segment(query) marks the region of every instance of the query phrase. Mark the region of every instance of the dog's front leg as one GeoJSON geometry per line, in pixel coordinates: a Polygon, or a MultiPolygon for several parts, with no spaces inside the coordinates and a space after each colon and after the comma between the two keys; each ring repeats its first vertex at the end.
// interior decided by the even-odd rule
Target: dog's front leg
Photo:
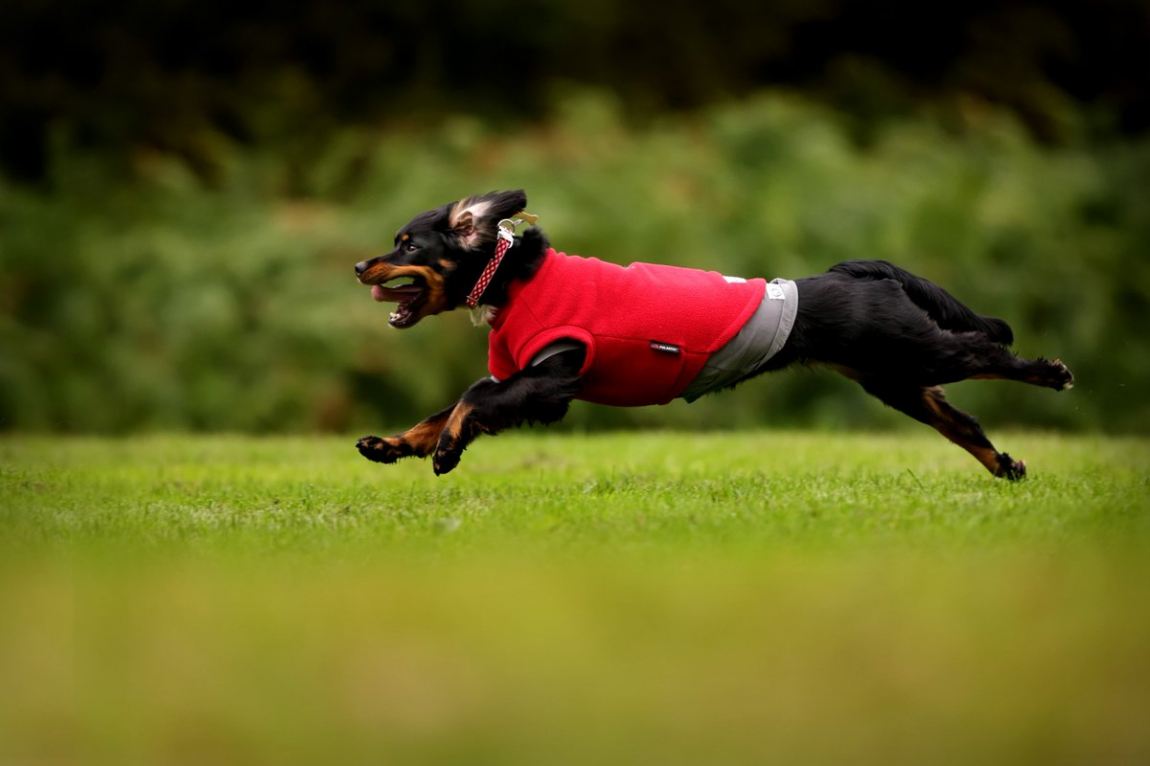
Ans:
{"type": "Polygon", "coordinates": [[[414,456],[422,458],[432,454],[438,444],[440,435],[457,405],[452,405],[429,417],[402,433],[387,437],[365,436],[357,441],[357,449],[367,459],[382,463],[393,463],[402,458],[414,456]]]}
{"type": "Polygon", "coordinates": [[[560,420],[566,413],[570,401],[579,390],[583,353],[581,349],[557,354],[502,381],[485,378],[472,385],[449,414],[434,451],[433,466],[436,475],[446,474],[457,466],[464,450],[479,434],[494,434],[511,427],[534,422],[547,424],[560,420]]]}

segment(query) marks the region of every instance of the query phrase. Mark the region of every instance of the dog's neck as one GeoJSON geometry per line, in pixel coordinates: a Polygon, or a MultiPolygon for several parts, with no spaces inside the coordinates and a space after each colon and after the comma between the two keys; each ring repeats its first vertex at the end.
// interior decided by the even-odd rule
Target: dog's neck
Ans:
{"type": "Polygon", "coordinates": [[[514,282],[529,280],[536,273],[543,261],[549,244],[545,234],[538,228],[534,227],[525,231],[523,235],[516,237],[514,243],[508,250],[479,301],[480,306],[488,306],[496,309],[506,306],[509,298],[509,289],[514,282]]]}

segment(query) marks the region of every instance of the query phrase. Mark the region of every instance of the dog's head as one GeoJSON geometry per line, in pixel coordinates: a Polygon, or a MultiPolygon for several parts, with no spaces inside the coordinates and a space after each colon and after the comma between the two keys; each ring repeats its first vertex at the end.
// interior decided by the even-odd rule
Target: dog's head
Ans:
{"type": "Polygon", "coordinates": [[[360,282],[371,287],[374,300],[396,302],[398,306],[388,319],[395,328],[409,328],[425,317],[453,309],[461,305],[493,253],[499,221],[522,211],[528,204],[523,190],[495,192],[456,201],[418,215],[398,232],[391,252],[356,264],[355,269],[360,282]]]}

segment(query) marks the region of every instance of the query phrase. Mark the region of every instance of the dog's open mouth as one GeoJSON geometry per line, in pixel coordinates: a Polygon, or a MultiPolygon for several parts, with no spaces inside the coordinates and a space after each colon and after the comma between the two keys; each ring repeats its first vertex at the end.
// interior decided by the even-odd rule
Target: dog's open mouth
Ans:
{"type": "Polygon", "coordinates": [[[373,300],[381,302],[397,302],[397,307],[389,316],[389,324],[397,328],[407,327],[417,321],[426,292],[426,282],[418,276],[405,275],[393,278],[379,284],[372,285],[371,291],[373,300]]]}

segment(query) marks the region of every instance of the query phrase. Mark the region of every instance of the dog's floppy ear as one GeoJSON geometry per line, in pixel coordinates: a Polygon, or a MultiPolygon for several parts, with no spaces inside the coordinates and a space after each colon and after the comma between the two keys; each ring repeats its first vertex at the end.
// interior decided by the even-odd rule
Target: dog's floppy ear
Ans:
{"type": "Polygon", "coordinates": [[[495,240],[497,224],[500,220],[511,217],[520,212],[526,207],[527,201],[525,192],[521,189],[503,192],[492,192],[480,196],[463,199],[453,205],[449,214],[449,225],[464,249],[475,249],[484,243],[495,240]]]}

